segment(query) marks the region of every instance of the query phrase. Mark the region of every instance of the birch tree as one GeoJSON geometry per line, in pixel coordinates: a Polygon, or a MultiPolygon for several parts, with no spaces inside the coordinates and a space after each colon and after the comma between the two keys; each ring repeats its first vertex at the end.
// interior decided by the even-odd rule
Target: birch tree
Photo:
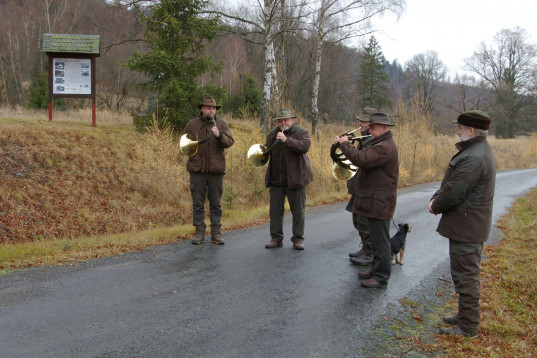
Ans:
{"type": "Polygon", "coordinates": [[[215,5],[213,9],[207,12],[220,15],[227,23],[230,32],[241,37],[246,41],[262,46],[264,54],[263,96],[260,120],[260,126],[265,134],[268,130],[269,119],[275,103],[279,103],[279,91],[274,40],[278,35],[296,30],[285,26],[286,23],[296,23],[296,21],[305,15],[300,12],[304,7],[300,4],[294,4],[280,0],[264,0],[264,2],[249,0],[245,0],[234,10],[226,10],[220,9],[215,5]]]}
{"type": "Polygon", "coordinates": [[[312,134],[317,135],[317,128],[319,115],[318,102],[322,60],[324,48],[327,42],[335,43],[344,42],[351,38],[369,34],[374,31],[371,26],[371,19],[376,16],[380,16],[389,11],[397,14],[403,7],[406,1],[402,0],[321,0],[312,4],[312,6],[318,6],[315,10],[309,27],[316,41],[314,79],[313,81],[311,111],[310,115],[312,123],[312,134]]]}

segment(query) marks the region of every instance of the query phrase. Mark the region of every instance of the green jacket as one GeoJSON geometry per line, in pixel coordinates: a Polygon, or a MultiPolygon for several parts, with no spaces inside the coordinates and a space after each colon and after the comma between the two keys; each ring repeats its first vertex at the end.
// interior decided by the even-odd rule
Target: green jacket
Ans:
{"type": "Polygon", "coordinates": [[[440,188],[432,197],[433,202],[432,206],[433,212],[442,214],[437,230],[439,234],[452,240],[463,242],[471,242],[482,243],[487,241],[491,227],[496,171],[495,159],[492,150],[485,137],[480,136],[455,144],[460,151],[451,159],[440,188]]]}

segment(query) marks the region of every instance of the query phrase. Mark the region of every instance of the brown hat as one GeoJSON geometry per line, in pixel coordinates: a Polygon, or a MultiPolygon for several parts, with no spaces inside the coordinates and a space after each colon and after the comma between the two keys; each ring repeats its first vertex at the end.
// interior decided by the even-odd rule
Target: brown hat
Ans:
{"type": "Polygon", "coordinates": [[[375,124],[380,124],[388,126],[395,126],[395,125],[387,114],[382,112],[376,112],[371,115],[369,119],[370,125],[375,124]]]}
{"type": "Polygon", "coordinates": [[[370,116],[375,113],[379,111],[373,108],[365,107],[367,108],[362,109],[362,110],[359,116],[358,114],[356,117],[357,120],[365,122],[369,122],[370,120],[370,116]]]}
{"type": "Polygon", "coordinates": [[[470,111],[464,112],[458,116],[457,121],[458,123],[466,126],[473,127],[478,129],[487,130],[490,128],[491,120],[488,114],[482,111],[476,110],[472,110],[470,111]]]}
{"type": "Polygon", "coordinates": [[[275,121],[279,119],[296,118],[296,116],[292,115],[291,111],[289,109],[285,108],[280,108],[277,113],[276,117],[272,120],[275,121]]]}
{"type": "Polygon", "coordinates": [[[207,96],[208,97],[204,97],[203,102],[204,103],[198,104],[198,108],[200,108],[203,106],[217,107],[216,108],[216,109],[220,109],[221,107],[221,105],[217,105],[216,102],[213,97],[207,96]]]}

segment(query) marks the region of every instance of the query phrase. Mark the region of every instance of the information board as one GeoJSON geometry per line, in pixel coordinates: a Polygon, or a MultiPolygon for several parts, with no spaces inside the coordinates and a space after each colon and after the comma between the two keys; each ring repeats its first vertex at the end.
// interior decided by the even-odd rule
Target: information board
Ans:
{"type": "Polygon", "coordinates": [[[88,95],[92,94],[91,83],[91,59],[87,58],[53,58],[52,80],[53,94],[71,94],[88,95]]]}

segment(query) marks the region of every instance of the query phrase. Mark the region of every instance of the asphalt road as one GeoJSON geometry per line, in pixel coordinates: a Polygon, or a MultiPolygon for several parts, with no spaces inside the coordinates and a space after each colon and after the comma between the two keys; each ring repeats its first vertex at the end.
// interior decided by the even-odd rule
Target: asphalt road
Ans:
{"type": "MultiPolygon", "coordinates": [[[[434,295],[434,283],[439,275],[449,277],[447,241],[434,232],[439,218],[427,213],[427,202],[440,183],[430,183],[399,190],[395,223],[407,222],[413,227],[407,238],[405,265],[394,265],[388,289],[368,289],[360,286],[357,275],[359,268],[349,263],[347,253],[357,249],[359,241],[344,203],[307,209],[305,251],[294,251],[288,238],[281,249],[268,250],[263,247],[269,240],[268,225],[225,233],[226,245],[220,246],[209,243],[197,247],[186,241],[110,258],[94,260],[67,267],[50,267],[29,269],[0,276],[0,357],[360,357],[371,351],[370,337],[378,321],[409,294],[434,295]]],[[[497,173],[494,219],[502,215],[515,199],[537,184],[537,169],[497,173]]],[[[498,240],[500,234],[493,229],[490,244],[498,240]]],[[[290,234],[290,217],[286,216],[285,233],[290,234]]]]}

